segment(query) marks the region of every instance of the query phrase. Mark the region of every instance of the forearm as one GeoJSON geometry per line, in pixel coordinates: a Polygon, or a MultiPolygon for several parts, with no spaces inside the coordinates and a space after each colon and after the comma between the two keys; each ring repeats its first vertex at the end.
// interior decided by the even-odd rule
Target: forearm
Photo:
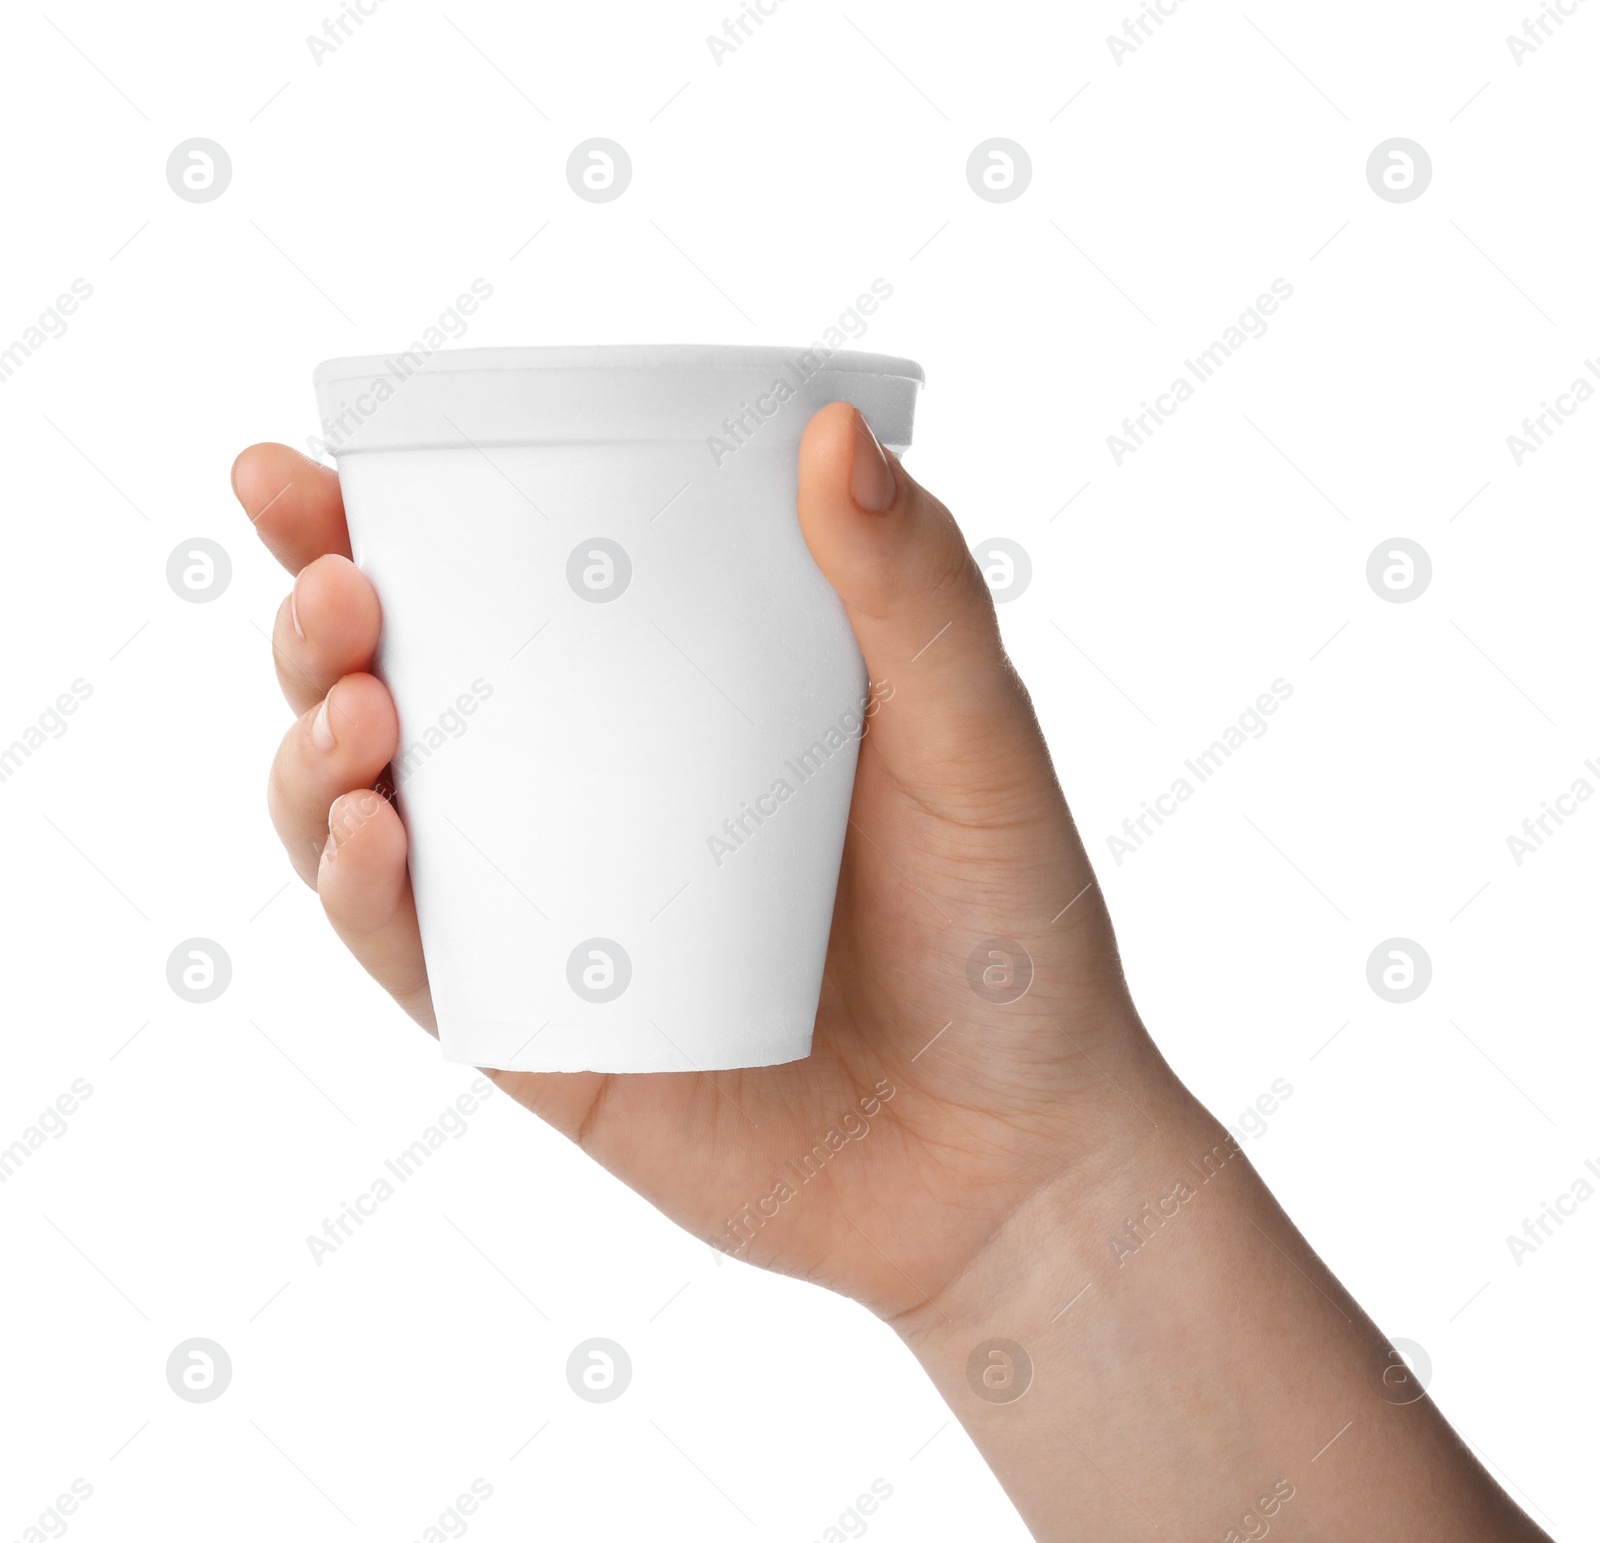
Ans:
{"type": "Polygon", "coordinates": [[[1019,1209],[959,1281],[897,1325],[1039,1539],[1143,1539],[1154,1531],[1226,1543],[1262,1537],[1440,1539],[1468,1543],[1544,1538],[1490,1479],[1389,1351],[1381,1334],[1308,1247],[1224,1129],[1180,1089],[1149,1104],[1160,1116],[1136,1155],[1089,1190],[1052,1188],[1019,1209]]]}

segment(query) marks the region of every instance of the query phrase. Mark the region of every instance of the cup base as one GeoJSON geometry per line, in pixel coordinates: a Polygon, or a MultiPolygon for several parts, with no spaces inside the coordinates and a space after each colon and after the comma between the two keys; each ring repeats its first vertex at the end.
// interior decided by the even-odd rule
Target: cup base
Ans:
{"type": "Polygon", "coordinates": [[[689,1035],[671,1035],[652,1023],[598,1029],[592,1026],[550,1024],[530,1032],[526,1026],[486,1020],[459,1020],[440,1028],[441,1051],[444,1061],[494,1070],[535,1072],[666,1073],[726,1071],[780,1065],[807,1059],[812,1049],[812,1024],[775,1026],[765,1033],[743,1033],[726,1044],[696,1044],[689,1035]]]}

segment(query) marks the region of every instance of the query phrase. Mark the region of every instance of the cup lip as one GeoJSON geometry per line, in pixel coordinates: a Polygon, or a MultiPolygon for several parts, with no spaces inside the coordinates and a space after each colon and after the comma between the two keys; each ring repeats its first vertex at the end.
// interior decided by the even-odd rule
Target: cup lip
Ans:
{"type": "MultiPolygon", "coordinates": [[[[599,344],[591,345],[506,346],[435,350],[424,355],[415,367],[418,373],[459,372],[598,370],[649,371],[657,369],[690,370],[747,370],[768,366],[777,369],[791,359],[821,345],[808,344],[792,347],[769,345],[647,344],[599,344]]],[[[926,379],[922,367],[909,359],[875,353],[828,349],[822,363],[823,369],[909,380],[919,385],[926,379]]],[[[389,369],[393,360],[410,352],[405,347],[385,356],[345,356],[321,361],[312,373],[314,387],[349,378],[380,375],[389,369]]]]}

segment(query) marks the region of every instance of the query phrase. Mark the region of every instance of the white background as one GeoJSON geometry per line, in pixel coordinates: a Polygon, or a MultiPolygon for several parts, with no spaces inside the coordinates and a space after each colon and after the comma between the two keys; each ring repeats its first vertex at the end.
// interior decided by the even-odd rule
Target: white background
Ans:
{"type": "Polygon", "coordinates": [[[1106,46],[1123,0],[932,15],[914,3],[787,1],[720,66],[705,44],[726,13],[711,3],[429,7],[389,0],[320,66],[305,45],[322,7],[84,4],[5,16],[3,348],[78,277],[94,296],[0,387],[6,543],[0,742],[21,734],[78,677],[94,694],[0,789],[6,1003],[0,1146],[82,1077],[93,1094],[0,1190],[0,1539],[14,1539],[77,1477],[95,1493],[68,1521],[75,1537],[414,1539],[477,1477],[494,1486],[470,1536],[815,1539],[877,1477],[894,1487],[869,1529],[881,1539],[1025,1535],[1000,1491],[900,1345],[860,1310],[813,1289],[720,1260],[500,1097],[336,1255],[314,1265],[304,1241],[470,1083],[348,961],[276,846],[260,789],[286,719],[264,638],[286,584],[229,495],[227,467],[245,443],[314,433],[309,371],[319,358],[402,347],[477,277],[494,285],[468,345],[603,341],[808,342],[878,276],[894,286],[862,346],[919,359],[928,376],[909,464],[979,539],[1020,541],[1036,573],[1003,620],[1109,896],[1141,1009],[1180,1073],[1229,1121],[1280,1077],[1294,1090],[1245,1150],[1387,1334],[1424,1346],[1444,1412],[1557,1537],[1591,1537],[1599,1195],[1518,1266],[1505,1239],[1600,1157],[1594,1113],[1594,802],[1518,867],[1505,840],[1600,755],[1592,680],[1595,404],[1518,467],[1505,440],[1600,352],[1592,200],[1600,7],[1585,6],[1520,66],[1506,46],[1524,3],[1323,6],[1191,0],[1120,66],[1106,46]],[[1295,689],[1269,728],[1120,867],[1105,839],[1280,676],[1295,689]],[[1140,451],[1116,466],[1105,439],[1279,277],[1294,298],[1140,451]],[[635,1382],[615,1404],[583,1404],[565,1385],[567,1351],[596,1334],[629,1348],[635,1382]],[[596,134],[628,148],[634,182],[614,203],[585,204],[566,185],[567,153],[596,134]],[[208,1007],[180,1002],[164,978],[173,945],[199,935],[224,944],[234,982],[208,1007]],[[234,1380],[216,1403],[186,1404],[165,1383],[168,1351],[194,1335],[226,1346],[234,1380]],[[165,582],[168,553],[203,534],[232,554],[233,582],[213,604],[184,604],[165,582]],[[1422,943],[1435,972],[1421,999],[1395,1007],[1367,987],[1367,955],[1395,935],[1422,943]],[[221,199],[188,204],[165,181],[168,152],[194,135],[225,145],[234,175],[221,199]],[[1026,146],[1033,182],[1015,202],[985,203],[966,183],[967,154],[992,135],[1026,146]],[[1420,599],[1391,605],[1366,584],[1367,554],[1395,535],[1424,545],[1435,575],[1420,599]],[[1367,185],[1368,152],[1394,135],[1426,146],[1434,177],[1419,200],[1391,204],[1367,185]]]}

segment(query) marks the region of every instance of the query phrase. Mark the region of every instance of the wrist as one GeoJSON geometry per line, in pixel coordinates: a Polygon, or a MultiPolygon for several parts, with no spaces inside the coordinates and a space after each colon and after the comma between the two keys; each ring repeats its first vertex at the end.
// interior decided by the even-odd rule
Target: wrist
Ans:
{"type": "Polygon", "coordinates": [[[1116,1291],[1127,1260],[1182,1214],[1229,1165],[1244,1166],[1232,1136],[1164,1066],[1143,1084],[1130,1088],[1095,1139],[1012,1209],[960,1272],[931,1298],[887,1320],[940,1384],[965,1379],[967,1353],[988,1339],[1004,1337],[1028,1352],[1028,1341],[1052,1341],[1069,1323],[1081,1298],[1116,1291]]]}

